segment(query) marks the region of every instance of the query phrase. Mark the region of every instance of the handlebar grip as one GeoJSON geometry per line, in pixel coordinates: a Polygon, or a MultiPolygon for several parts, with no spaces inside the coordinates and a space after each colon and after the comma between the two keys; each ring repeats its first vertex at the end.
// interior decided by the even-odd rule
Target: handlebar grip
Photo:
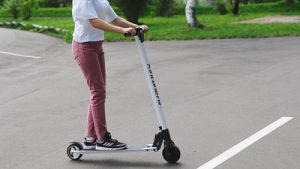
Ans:
{"type": "Polygon", "coordinates": [[[131,32],[126,32],[125,34],[124,32],[124,37],[128,37],[131,36],[131,32]]]}
{"type": "MultiPolygon", "coordinates": [[[[135,28],[136,32],[135,36],[138,36],[141,42],[143,43],[144,41],[144,29],[143,31],[142,27],[137,27],[135,28]]],[[[123,34],[125,36],[123,37],[128,37],[132,35],[131,32],[127,32],[123,34]]]]}

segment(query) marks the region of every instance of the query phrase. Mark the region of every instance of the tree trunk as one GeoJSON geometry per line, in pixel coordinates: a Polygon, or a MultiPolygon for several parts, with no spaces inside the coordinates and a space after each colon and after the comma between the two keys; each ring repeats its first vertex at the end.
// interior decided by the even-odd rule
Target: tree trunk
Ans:
{"type": "Polygon", "coordinates": [[[128,21],[138,24],[138,20],[141,13],[144,9],[147,3],[147,0],[120,0],[120,6],[124,13],[128,21]]]}
{"type": "Polygon", "coordinates": [[[197,0],[187,0],[185,11],[187,22],[190,27],[197,28],[204,28],[204,25],[200,23],[199,22],[196,15],[196,8],[197,0]]]}
{"type": "Polygon", "coordinates": [[[166,17],[170,17],[172,14],[172,10],[174,2],[174,0],[158,0],[158,4],[156,14],[158,16],[166,17]]]}
{"type": "Polygon", "coordinates": [[[224,2],[218,2],[217,5],[216,4],[218,10],[221,15],[224,15],[228,13],[228,11],[224,2]]]}
{"type": "Polygon", "coordinates": [[[286,1],[288,5],[292,5],[294,2],[294,0],[288,0],[286,1]]]}
{"type": "Polygon", "coordinates": [[[210,6],[214,6],[215,4],[215,0],[207,0],[208,5],[210,6]]]}
{"type": "Polygon", "coordinates": [[[238,15],[239,13],[239,6],[240,0],[234,0],[234,4],[232,5],[234,5],[232,11],[232,12],[234,15],[238,15]]]}

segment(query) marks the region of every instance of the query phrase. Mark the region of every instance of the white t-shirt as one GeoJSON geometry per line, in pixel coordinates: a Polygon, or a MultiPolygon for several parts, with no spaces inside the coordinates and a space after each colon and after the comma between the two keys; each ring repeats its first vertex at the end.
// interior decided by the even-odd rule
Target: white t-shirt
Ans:
{"type": "Polygon", "coordinates": [[[72,14],[75,25],[73,36],[73,40],[77,42],[99,41],[105,40],[104,39],[104,31],[96,28],[91,25],[89,21],[89,19],[93,19],[98,18],[103,20],[107,22],[110,22],[117,18],[117,14],[115,13],[107,0],[73,0],[72,7],[72,14]]]}

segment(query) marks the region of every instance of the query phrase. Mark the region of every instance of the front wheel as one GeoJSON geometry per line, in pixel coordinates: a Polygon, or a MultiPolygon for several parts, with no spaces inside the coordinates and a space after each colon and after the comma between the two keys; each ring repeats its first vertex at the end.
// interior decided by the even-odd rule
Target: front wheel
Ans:
{"type": "Polygon", "coordinates": [[[82,156],[82,154],[74,154],[73,151],[75,151],[82,150],[83,148],[81,144],[77,142],[71,142],[68,147],[67,149],[67,153],[68,157],[72,160],[79,160],[82,156]]]}
{"type": "Polygon", "coordinates": [[[170,141],[169,142],[165,143],[164,148],[162,152],[162,154],[165,160],[170,163],[176,163],[180,158],[181,154],[179,148],[173,143],[175,142],[170,141]]]}

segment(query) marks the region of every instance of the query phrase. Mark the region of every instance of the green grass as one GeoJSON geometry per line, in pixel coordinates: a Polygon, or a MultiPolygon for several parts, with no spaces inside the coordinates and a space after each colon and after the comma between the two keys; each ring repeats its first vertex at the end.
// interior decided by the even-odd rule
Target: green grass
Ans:
{"type": "MultiPolygon", "coordinates": [[[[72,17],[72,11],[71,7],[61,7],[59,8],[41,8],[33,9],[32,12],[32,16],[35,17],[72,17]]],[[[7,9],[0,9],[0,17],[11,17],[11,15],[7,9]]],[[[114,7],[115,12],[119,14],[120,13],[122,14],[118,7],[114,7]]]]}
{"type": "MultiPolygon", "coordinates": [[[[238,21],[251,18],[256,18],[258,15],[253,15],[243,16],[234,17],[230,15],[203,15],[199,17],[206,26],[206,28],[202,30],[194,29],[187,28],[185,18],[184,16],[176,16],[171,18],[167,20],[164,18],[143,18],[142,21],[146,23],[149,23],[151,30],[147,36],[147,39],[152,40],[157,40],[162,39],[167,40],[171,40],[175,39],[179,40],[196,39],[212,39],[219,38],[217,39],[230,38],[242,38],[259,37],[282,36],[289,36],[300,35],[300,23],[294,24],[241,24],[237,23],[238,21]]],[[[269,16],[267,15],[260,15],[258,16],[269,16]]]]}
{"type": "Polygon", "coordinates": [[[284,2],[268,3],[261,3],[255,4],[241,5],[240,10],[243,13],[295,13],[300,14],[300,4],[298,3],[293,4],[295,5],[287,5],[285,0],[284,2]]]}
{"type": "MultiPolygon", "coordinates": [[[[200,21],[206,26],[204,30],[198,29],[191,29],[187,27],[185,15],[176,15],[170,18],[153,17],[147,16],[140,18],[140,22],[148,24],[150,29],[145,38],[148,40],[173,40],[202,39],[209,39],[238,38],[266,37],[279,36],[300,36],[300,23],[284,23],[262,24],[239,24],[238,21],[249,19],[267,16],[292,15],[300,15],[300,10],[297,6],[287,7],[281,7],[280,9],[281,2],[277,3],[259,4],[250,5],[246,9],[243,5],[241,8],[241,15],[237,16],[233,16],[230,14],[224,15],[220,15],[216,13],[204,14],[197,15],[200,21]],[[286,8],[291,8],[287,12],[286,8]],[[260,12],[253,12],[258,11],[260,12]]],[[[15,21],[30,24],[35,24],[58,27],[64,29],[73,30],[73,21],[67,8],[58,8],[56,15],[65,17],[54,17],[53,10],[57,11],[53,8],[43,9],[45,12],[35,13],[36,16],[27,21],[19,19],[15,21]],[[47,12],[52,17],[43,17],[47,12]]],[[[127,40],[120,34],[108,33],[106,35],[106,41],[118,41],[127,40]]],[[[70,43],[72,37],[71,37],[70,33],[66,35],[59,35],[59,37],[63,38],[70,43]]],[[[9,21],[13,21],[11,18],[1,17],[0,22],[9,21]]]]}
{"type": "MultiPolygon", "coordinates": [[[[36,9],[33,9],[32,14],[32,16],[37,17],[71,17],[72,15],[71,8],[40,8],[36,9]]],[[[7,9],[1,9],[0,12],[0,17],[11,17],[11,15],[7,9]]]]}
{"type": "MultiPolygon", "coordinates": [[[[259,12],[268,13],[275,13],[273,12],[280,13],[286,13],[284,12],[293,13],[300,13],[300,5],[299,3],[291,6],[285,4],[287,3],[284,2],[278,2],[274,3],[267,3],[249,4],[245,5],[241,3],[240,8],[241,13],[245,14],[246,13],[255,13],[259,12]]],[[[69,7],[64,7],[62,8],[42,8],[34,9],[32,15],[35,17],[71,17],[72,15],[71,8],[69,7]]],[[[198,5],[196,11],[197,9],[197,14],[201,15],[204,14],[204,15],[209,14],[218,14],[218,12],[216,8],[215,7],[205,6],[198,5]]],[[[185,4],[178,4],[173,7],[172,13],[175,15],[184,15],[185,13],[185,4]]],[[[154,16],[154,12],[156,7],[152,4],[149,4],[145,10],[144,11],[143,15],[146,16],[154,16]]],[[[9,10],[4,9],[0,9],[0,17],[9,17],[11,16],[8,11],[9,10]]],[[[122,11],[117,7],[113,7],[116,13],[120,14],[118,15],[123,15],[122,11]]]]}

